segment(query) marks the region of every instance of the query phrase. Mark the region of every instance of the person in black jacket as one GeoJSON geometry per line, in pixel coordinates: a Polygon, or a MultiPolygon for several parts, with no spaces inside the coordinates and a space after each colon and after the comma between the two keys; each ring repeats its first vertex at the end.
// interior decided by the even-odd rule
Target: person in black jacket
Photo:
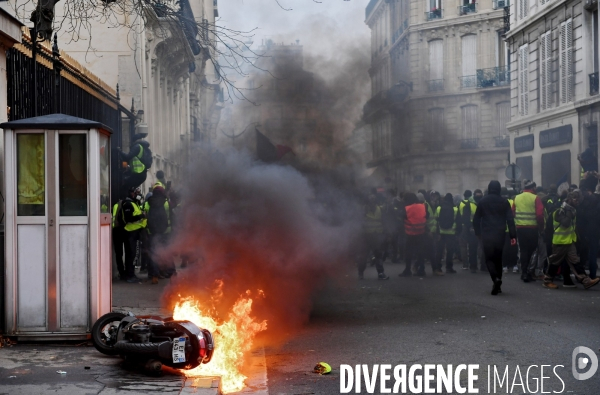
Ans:
{"type": "Polygon", "coordinates": [[[508,201],[501,196],[501,186],[499,181],[494,180],[489,183],[488,190],[488,195],[482,198],[478,205],[473,219],[473,223],[475,234],[480,240],[483,247],[486,264],[493,282],[494,283],[491,294],[496,295],[501,292],[502,276],[502,255],[504,244],[506,227],[508,226],[510,240],[512,245],[516,245],[516,230],[512,210],[508,201]]]}
{"type": "Polygon", "coordinates": [[[125,153],[119,149],[121,159],[128,162],[128,170],[124,173],[123,184],[123,190],[128,191],[132,188],[137,188],[143,183],[144,183],[147,177],[147,170],[148,170],[142,160],[145,150],[149,151],[149,143],[143,139],[145,138],[146,134],[138,133],[133,136],[133,142],[128,153],[125,153]]]}

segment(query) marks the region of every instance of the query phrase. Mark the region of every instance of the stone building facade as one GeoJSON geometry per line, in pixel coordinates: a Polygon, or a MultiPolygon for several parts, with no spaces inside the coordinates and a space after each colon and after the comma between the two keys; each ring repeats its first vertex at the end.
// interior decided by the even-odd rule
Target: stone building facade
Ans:
{"type": "Polygon", "coordinates": [[[364,119],[373,127],[373,159],[370,164],[386,174],[391,186],[403,190],[434,189],[442,192],[461,193],[466,189],[485,188],[491,179],[505,180],[504,170],[508,162],[509,141],[506,126],[510,119],[510,88],[509,55],[502,36],[505,29],[505,13],[503,0],[408,0],[402,1],[371,0],[366,9],[366,21],[372,32],[372,59],[370,71],[372,82],[372,97],[364,107],[364,119]]]}
{"type": "Polygon", "coordinates": [[[557,0],[518,0],[512,6],[510,30],[506,35],[511,54],[511,111],[512,119],[508,126],[511,136],[511,154],[516,158],[515,162],[523,169],[523,178],[531,178],[544,187],[565,182],[578,184],[581,169],[577,159],[578,154],[588,148],[598,153],[598,123],[600,119],[600,101],[598,81],[599,61],[598,24],[598,0],[561,1],[557,0]]]}
{"type": "MultiPolygon", "coordinates": [[[[205,41],[215,39],[212,28],[218,15],[217,2],[212,0],[185,0],[178,2],[170,1],[154,3],[144,9],[144,19],[139,15],[116,15],[111,19],[105,20],[89,19],[90,29],[80,28],[73,41],[73,32],[69,30],[69,23],[63,23],[57,32],[59,47],[109,85],[118,88],[122,104],[136,114],[136,132],[148,132],[147,139],[153,152],[153,166],[143,187],[145,192],[155,182],[157,170],[164,170],[167,180],[178,181],[184,167],[195,154],[193,142],[214,140],[223,97],[215,68],[209,58],[216,59],[216,55],[205,41]],[[180,20],[166,14],[163,7],[170,7],[181,14],[180,20]],[[199,25],[209,26],[208,33],[193,26],[185,26],[186,21],[194,21],[199,25]]],[[[13,1],[9,9],[19,9],[17,16],[27,24],[31,10],[27,9],[28,3],[19,8],[20,0],[13,1]]],[[[66,2],[57,2],[55,9],[55,21],[62,20],[65,10],[66,2]]],[[[130,142],[130,134],[123,133],[122,149],[127,152],[130,142]]],[[[124,118],[123,130],[129,130],[129,118],[124,118]]]]}

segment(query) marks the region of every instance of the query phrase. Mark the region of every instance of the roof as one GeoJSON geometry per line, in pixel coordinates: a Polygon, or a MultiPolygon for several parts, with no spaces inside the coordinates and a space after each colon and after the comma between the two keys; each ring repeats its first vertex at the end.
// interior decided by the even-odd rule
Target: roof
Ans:
{"type": "Polygon", "coordinates": [[[44,129],[67,130],[89,129],[94,128],[102,129],[112,133],[112,129],[109,127],[99,122],[64,114],[56,113],[58,114],[53,114],[29,118],[7,122],[0,124],[0,128],[17,130],[20,129],[44,129]]]}

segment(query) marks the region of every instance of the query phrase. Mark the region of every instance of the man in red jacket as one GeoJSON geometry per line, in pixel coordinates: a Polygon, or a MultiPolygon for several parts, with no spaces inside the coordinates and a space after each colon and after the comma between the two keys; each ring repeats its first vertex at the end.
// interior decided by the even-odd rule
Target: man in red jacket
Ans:
{"type": "Polygon", "coordinates": [[[523,180],[524,189],[523,192],[515,197],[512,208],[517,232],[517,237],[520,253],[521,271],[522,269],[521,279],[525,282],[534,281],[529,267],[532,256],[538,247],[538,235],[542,234],[544,229],[544,207],[542,201],[535,193],[536,183],[529,180],[523,180]]]}
{"type": "Polygon", "coordinates": [[[404,220],[404,225],[406,236],[406,267],[404,271],[400,276],[411,276],[411,262],[413,255],[416,255],[415,274],[419,276],[425,276],[424,261],[426,246],[427,219],[428,215],[425,205],[419,202],[415,193],[406,193],[404,200],[406,206],[402,216],[404,220]]]}

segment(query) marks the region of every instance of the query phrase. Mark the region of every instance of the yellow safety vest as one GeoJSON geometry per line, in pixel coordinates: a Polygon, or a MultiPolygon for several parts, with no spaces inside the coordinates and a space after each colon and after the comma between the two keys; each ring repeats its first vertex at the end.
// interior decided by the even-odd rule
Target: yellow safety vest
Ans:
{"type": "Polygon", "coordinates": [[[536,202],[537,195],[529,192],[523,192],[515,197],[514,206],[515,204],[515,226],[537,226],[535,200],[536,202]]]}
{"type": "Polygon", "coordinates": [[[429,230],[432,234],[436,232],[437,226],[437,221],[440,207],[438,206],[437,210],[434,212],[433,208],[431,207],[430,203],[426,202],[425,203],[429,216],[427,219],[427,226],[429,230]]]}
{"type": "Polygon", "coordinates": [[[572,223],[569,228],[562,227],[558,221],[556,221],[556,215],[559,210],[555,210],[552,216],[554,229],[552,243],[558,245],[568,245],[576,242],[577,238],[575,228],[576,221],[574,217],[572,223]]]}
{"type": "MultiPolygon", "coordinates": [[[[164,208],[166,212],[168,224],[167,229],[164,234],[169,233],[170,233],[172,229],[171,227],[170,214],[170,208],[168,200],[166,200],[165,199],[164,208]]],[[[144,212],[149,213],[150,207],[148,202],[146,201],[144,204],[144,212]]],[[[148,234],[152,234],[147,226],[147,218],[145,218],[145,226],[147,229],[148,234]]]]}
{"type": "Polygon", "coordinates": [[[380,206],[376,206],[375,212],[366,211],[365,219],[363,227],[365,232],[369,234],[380,233],[384,232],[382,220],[382,214],[380,206]]]}
{"type": "MultiPolygon", "coordinates": [[[[121,199],[120,201],[113,206],[112,215],[112,228],[115,228],[116,226],[116,221],[118,213],[119,210],[122,203],[121,199]]],[[[118,224],[121,225],[123,224],[118,224]]]]}
{"type": "Polygon", "coordinates": [[[137,174],[141,173],[145,170],[145,166],[141,161],[141,159],[143,155],[144,149],[142,145],[140,145],[140,150],[138,154],[134,157],[133,157],[131,165],[132,167],[132,172],[137,174]]]}
{"type": "MultiPolygon", "coordinates": [[[[458,207],[453,207],[454,213],[454,218],[453,225],[451,229],[444,229],[440,228],[440,234],[453,235],[457,234],[456,233],[457,224],[456,219],[458,211],[458,207]]],[[[436,216],[438,219],[441,211],[441,207],[438,207],[436,211],[436,216]]]]}
{"type": "MultiPolygon", "coordinates": [[[[146,220],[147,219],[143,218],[133,223],[126,223],[126,224],[124,228],[126,231],[134,231],[146,227],[146,220]]],[[[142,210],[141,209],[136,203],[132,201],[131,204],[132,204],[134,209],[133,216],[137,216],[142,214],[142,210]]],[[[125,224],[124,212],[123,214],[123,221],[125,224]]]]}
{"type": "Polygon", "coordinates": [[[461,217],[462,217],[464,209],[464,207],[466,206],[466,202],[470,204],[471,213],[470,211],[470,223],[474,222],[473,221],[474,215],[476,211],[477,207],[477,205],[473,202],[467,200],[465,201],[461,201],[461,203],[459,205],[459,212],[461,217]]]}

